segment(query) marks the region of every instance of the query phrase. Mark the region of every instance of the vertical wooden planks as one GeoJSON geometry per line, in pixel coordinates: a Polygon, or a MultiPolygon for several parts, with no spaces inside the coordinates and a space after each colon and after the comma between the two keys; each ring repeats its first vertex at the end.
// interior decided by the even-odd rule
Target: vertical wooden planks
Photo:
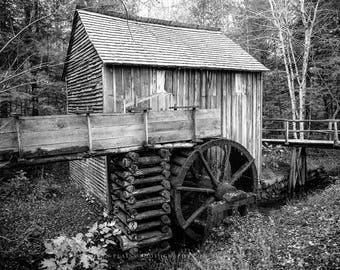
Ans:
{"type": "Polygon", "coordinates": [[[211,78],[210,93],[211,98],[210,103],[210,107],[211,109],[216,108],[217,104],[217,76],[218,72],[211,72],[211,78]]]}
{"type": "Polygon", "coordinates": [[[111,194],[110,181],[109,166],[109,160],[108,156],[104,156],[103,164],[105,169],[105,185],[106,197],[106,201],[107,209],[109,213],[112,211],[112,201],[111,194]]]}
{"type": "Polygon", "coordinates": [[[239,81],[238,77],[236,73],[233,73],[232,80],[232,102],[231,107],[232,105],[232,123],[231,127],[232,137],[231,139],[234,140],[238,142],[238,123],[239,123],[238,119],[238,115],[239,97],[238,99],[239,93],[239,81]]]}
{"type": "Polygon", "coordinates": [[[252,135],[252,110],[252,104],[253,106],[252,99],[252,74],[248,73],[245,75],[247,76],[246,95],[246,118],[247,124],[246,128],[247,136],[246,138],[247,148],[251,154],[252,152],[253,154],[253,147],[254,147],[252,135]]]}
{"type": "Polygon", "coordinates": [[[156,73],[156,87],[157,91],[155,92],[160,93],[165,92],[165,70],[157,70],[156,73]]]}
{"type": "Polygon", "coordinates": [[[232,79],[233,73],[226,73],[226,115],[227,115],[226,122],[226,134],[228,139],[232,139],[232,129],[233,125],[232,108],[232,99],[233,95],[232,90],[232,79]]]}
{"type": "MultiPolygon", "coordinates": [[[[163,70],[157,70],[156,73],[157,78],[156,85],[157,90],[156,92],[157,94],[164,93],[165,93],[165,71],[163,70]]],[[[156,101],[157,99],[157,111],[164,110],[166,109],[165,101],[166,97],[163,95],[159,95],[161,96],[157,96],[156,101]]]]}
{"type": "Polygon", "coordinates": [[[113,112],[113,105],[114,101],[113,97],[114,97],[113,93],[112,84],[112,69],[105,65],[104,64],[102,68],[103,86],[103,112],[106,113],[113,112]]]}
{"type": "MultiPolygon", "coordinates": [[[[132,89],[135,101],[138,102],[139,98],[140,100],[142,96],[141,77],[141,68],[137,67],[136,67],[132,70],[134,70],[132,74],[132,89]]],[[[141,107],[141,104],[139,103],[136,105],[139,107],[141,107]]]]}
{"type": "Polygon", "coordinates": [[[206,105],[207,103],[206,107],[209,109],[211,109],[212,101],[212,73],[211,71],[207,71],[206,84],[206,105]]]}
{"type": "Polygon", "coordinates": [[[175,106],[180,106],[178,105],[179,103],[179,71],[178,69],[173,71],[173,81],[172,83],[173,87],[174,103],[175,106]]]}
{"type": "Polygon", "coordinates": [[[166,100],[166,108],[168,111],[169,107],[170,107],[174,105],[174,100],[173,102],[174,94],[173,79],[173,75],[174,71],[172,70],[166,70],[165,73],[165,91],[170,94],[166,100]]]}
{"type": "Polygon", "coordinates": [[[257,151],[257,146],[256,127],[256,104],[257,100],[256,97],[257,93],[256,80],[256,74],[252,74],[252,135],[253,151],[252,153],[253,157],[256,157],[257,151]]]}
{"type": "Polygon", "coordinates": [[[188,106],[188,83],[189,85],[188,81],[189,77],[188,79],[188,74],[187,70],[183,70],[183,80],[182,89],[183,93],[182,106],[188,106]]]}
{"type": "Polygon", "coordinates": [[[201,70],[200,74],[201,76],[200,88],[201,96],[200,95],[201,101],[201,106],[199,106],[203,109],[205,109],[207,108],[206,97],[206,72],[205,70],[201,70]]]}
{"type": "Polygon", "coordinates": [[[227,77],[225,73],[226,72],[221,72],[221,119],[222,133],[222,137],[227,138],[227,77]]]}
{"type": "Polygon", "coordinates": [[[113,101],[113,112],[117,112],[117,98],[116,85],[115,78],[116,80],[115,73],[115,68],[116,67],[112,66],[111,70],[112,82],[112,86],[111,84],[112,89],[113,101]]]}
{"type": "MultiPolygon", "coordinates": [[[[155,68],[151,68],[150,71],[150,89],[149,96],[155,95],[157,92],[157,70],[155,68]]],[[[157,111],[158,109],[158,105],[157,98],[151,98],[150,103],[151,109],[157,111]]]]}
{"type": "Polygon", "coordinates": [[[169,93],[174,94],[173,89],[173,72],[175,71],[171,70],[166,70],[165,73],[165,81],[164,90],[169,93]]]}
{"type": "MultiPolygon", "coordinates": [[[[222,99],[222,90],[223,92],[222,85],[222,74],[219,70],[216,75],[216,108],[219,109],[220,113],[221,121],[221,134],[222,136],[224,132],[223,130],[224,128],[222,124],[223,124],[223,120],[222,99]]],[[[218,157],[220,154],[221,153],[218,153],[218,157]]]]}
{"type": "Polygon", "coordinates": [[[126,102],[130,103],[134,101],[134,95],[132,87],[132,78],[134,70],[132,68],[128,67],[124,67],[123,70],[122,76],[123,88],[125,96],[125,102],[126,102]]]}
{"type": "Polygon", "coordinates": [[[107,194],[108,189],[107,182],[107,174],[106,157],[100,157],[96,158],[91,158],[84,160],[76,160],[70,162],[70,175],[73,181],[74,181],[79,185],[83,187],[88,191],[98,198],[105,208],[109,209],[109,202],[107,194]]]}
{"type": "Polygon", "coordinates": [[[152,95],[157,93],[157,70],[155,68],[151,68],[150,73],[150,86],[151,86],[149,95],[152,95]]]}
{"type": "Polygon", "coordinates": [[[185,89],[184,85],[185,81],[184,77],[185,75],[183,70],[179,70],[178,73],[178,93],[177,104],[180,108],[180,106],[184,106],[185,102],[184,104],[185,93],[185,89]]]}
{"type": "Polygon", "coordinates": [[[195,70],[194,79],[194,105],[201,108],[201,104],[200,100],[201,92],[200,82],[201,82],[200,72],[199,70],[195,70]]]}
{"type": "Polygon", "coordinates": [[[247,89],[247,73],[241,73],[242,90],[241,91],[241,141],[244,146],[249,149],[247,143],[247,97],[246,93],[247,89]]]}
{"type": "Polygon", "coordinates": [[[123,102],[125,98],[125,94],[123,89],[123,85],[122,76],[123,78],[122,71],[122,67],[115,67],[115,74],[116,92],[116,100],[117,112],[123,112],[123,102]]]}
{"type": "Polygon", "coordinates": [[[216,103],[215,108],[219,109],[221,108],[222,100],[222,74],[219,70],[216,74],[216,81],[215,85],[216,91],[216,103]]]}
{"type": "MultiPolygon", "coordinates": [[[[206,88],[207,102],[207,108],[211,109],[214,108],[214,94],[216,93],[216,89],[214,89],[214,81],[216,77],[216,73],[212,71],[208,70],[210,71],[207,71],[207,84],[206,88]]],[[[215,146],[208,151],[207,152],[207,156],[208,160],[215,160],[216,155],[215,146]]]]}
{"type": "Polygon", "coordinates": [[[258,105],[258,109],[257,111],[258,117],[257,115],[258,134],[258,138],[257,142],[258,146],[258,153],[257,157],[258,165],[258,174],[261,175],[262,169],[262,96],[263,84],[262,73],[258,73],[257,76],[258,101],[257,100],[258,105]]]}
{"type": "Polygon", "coordinates": [[[237,137],[237,141],[242,144],[244,145],[243,142],[242,129],[243,131],[243,122],[242,115],[243,107],[242,103],[243,95],[243,80],[241,72],[236,74],[237,86],[238,86],[237,89],[237,133],[238,131],[237,137]]]}
{"type": "MultiPolygon", "coordinates": [[[[141,98],[144,98],[149,96],[150,82],[149,80],[150,76],[149,71],[150,73],[150,69],[148,68],[143,67],[142,69],[141,67],[141,98]]],[[[146,101],[140,104],[140,106],[144,108],[146,108],[150,107],[150,101],[146,101]]]]}
{"type": "Polygon", "coordinates": [[[195,71],[189,70],[188,71],[188,104],[190,106],[194,106],[195,104],[195,91],[194,93],[195,87],[195,71]]]}

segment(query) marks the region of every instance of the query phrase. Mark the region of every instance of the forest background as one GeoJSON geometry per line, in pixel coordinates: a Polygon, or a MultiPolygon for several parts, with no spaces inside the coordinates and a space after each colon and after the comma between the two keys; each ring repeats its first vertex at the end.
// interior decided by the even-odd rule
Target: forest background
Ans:
{"type": "MultiPolygon", "coordinates": [[[[69,41],[73,14],[76,6],[93,7],[105,6],[111,10],[136,15],[218,27],[229,37],[242,46],[245,50],[271,70],[265,74],[264,85],[264,118],[291,118],[292,112],[283,55],[277,35],[277,30],[270,12],[270,1],[264,0],[156,0],[0,0],[0,117],[7,117],[13,114],[32,115],[63,114],[66,110],[66,88],[62,78],[62,71],[69,41]]],[[[305,117],[309,119],[322,119],[340,117],[340,0],[304,0],[306,8],[319,5],[311,40],[307,71],[305,117]]],[[[298,69],[302,69],[303,61],[304,39],[305,26],[301,18],[292,12],[285,25],[292,40],[298,69]]],[[[295,0],[279,0],[287,4],[288,9],[295,10],[295,0]]],[[[295,94],[298,96],[298,89],[295,94]]]]}

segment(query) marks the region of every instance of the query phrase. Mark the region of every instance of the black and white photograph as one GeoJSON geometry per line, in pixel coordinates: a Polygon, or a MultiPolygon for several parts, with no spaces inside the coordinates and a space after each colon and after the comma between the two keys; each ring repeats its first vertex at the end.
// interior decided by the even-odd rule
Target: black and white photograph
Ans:
{"type": "Polygon", "coordinates": [[[0,270],[9,270],[305,270],[340,270],[340,0],[0,0],[0,270]]]}

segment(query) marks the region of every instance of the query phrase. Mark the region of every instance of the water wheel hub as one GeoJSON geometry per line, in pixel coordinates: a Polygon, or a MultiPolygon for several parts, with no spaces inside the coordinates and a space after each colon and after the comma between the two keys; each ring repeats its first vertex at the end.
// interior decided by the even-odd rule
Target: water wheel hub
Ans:
{"type": "Polygon", "coordinates": [[[222,182],[220,183],[219,183],[216,190],[215,195],[216,200],[220,201],[224,199],[224,195],[227,193],[235,192],[237,189],[233,186],[227,182],[222,182]]]}

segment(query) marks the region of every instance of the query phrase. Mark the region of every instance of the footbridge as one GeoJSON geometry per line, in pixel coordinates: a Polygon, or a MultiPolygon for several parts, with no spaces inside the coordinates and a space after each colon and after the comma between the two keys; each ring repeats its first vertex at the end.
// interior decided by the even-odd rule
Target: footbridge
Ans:
{"type": "Polygon", "coordinates": [[[288,187],[288,193],[291,195],[297,185],[304,186],[307,179],[307,157],[306,150],[307,148],[340,149],[339,133],[340,119],[308,120],[269,119],[263,119],[263,135],[262,143],[266,143],[285,146],[293,148],[290,165],[290,171],[288,187]]]}
{"type": "Polygon", "coordinates": [[[278,119],[263,119],[263,137],[262,142],[271,144],[288,146],[293,147],[322,148],[340,148],[339,134],[340,124],[340,119],[309,120],[300,120],[278,119]]]}

